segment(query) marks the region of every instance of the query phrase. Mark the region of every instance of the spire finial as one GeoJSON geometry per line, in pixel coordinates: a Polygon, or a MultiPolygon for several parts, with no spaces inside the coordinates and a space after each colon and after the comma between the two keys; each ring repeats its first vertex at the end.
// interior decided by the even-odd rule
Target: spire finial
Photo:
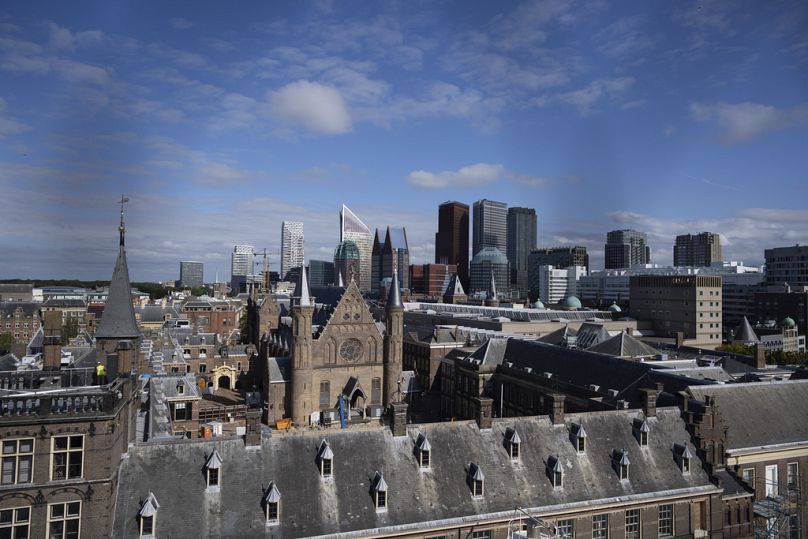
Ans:
{"type": "Polygon", "coordinates": [[[305,264],[301,265],[300,278],[300,286],[299,299],[298,304],[301,306],[311,306],[306,273],[305,264]]]}
{"type": "Polygon", "coordinates": [[[497,299],[496,281],[495,280],[493,269],[491,271],[491,279],[489,289],[489,299],[497,299]]]}
{"type": "Polygon", "coordinates": [[[124,238],[125,234],[124,215],[124,204],[128,202],[129,198],[124,196],[123,193],[119,202],[121,206],[120,213],[120,223],[119,227],[120,239],[120,244],[119,242],[120,247],[124,247],[125,242],[124,238]]]}
{"type": "Polygon", "coordinates": [[[397,269],[395,266],[393,269],[393,274],[390,286],[388,293],[387,304],[387,308],[403,308],[403,304],[401,299],[400,288],[397,269]]]}

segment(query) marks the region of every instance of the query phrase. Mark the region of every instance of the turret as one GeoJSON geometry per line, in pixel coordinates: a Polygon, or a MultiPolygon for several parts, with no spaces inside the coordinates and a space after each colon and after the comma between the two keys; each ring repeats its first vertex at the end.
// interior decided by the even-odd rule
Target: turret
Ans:
{"type": "Polygon", "coordinates": [[[493,270],[492,269],[489,288],[486,300],[485,301],[485,305],[491,307],[499,307],[499,302],[493,270]]]}
{"type": "Polygon", "coordinates": [[[393,402],[403,401],[399,386],[402,371],[403,321],[404,308],[401,298],[397,269],[395,267],[385,309],[386,315],[386,328],[384,340],[384,394],[383,403],[386,409],[393,402]]]}
{"type": "Polygon", "coordinates": [[[298,425],[305,425],[310,411],[314,408],[314,404],[308,401],[308,390],[311,386],[312,317],[314,308],[312,299],[310,298],[305,266],[302,266],[299,274],[299,278],[293,299],[292,314],[293,323],[291,375],[292,395],[292,408],[291,413],[293,422],[298,425]]]}

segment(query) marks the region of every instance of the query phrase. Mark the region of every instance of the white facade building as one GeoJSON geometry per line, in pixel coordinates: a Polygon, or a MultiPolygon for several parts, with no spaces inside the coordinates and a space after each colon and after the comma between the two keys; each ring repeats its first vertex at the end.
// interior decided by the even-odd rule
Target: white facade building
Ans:
{"type": "Polygon", "coordinates": [[[301,267],[304,263],[304,243],[303,222],[283,221],[281,229],[281,249],[280,272],[280,278],[284,279],[288,272],[291,268],[301,267]]]}
{"type": "Polygon", "coordinates": [[[547,305],[559,303],[569,296],[578,296],[578,281],[587,274],[586,268],[581,266],[574,266],[566,268],[556,268],[552,266],[539,266],[538,270],[539,284],[539,298],[543,303],[547,305]]]}

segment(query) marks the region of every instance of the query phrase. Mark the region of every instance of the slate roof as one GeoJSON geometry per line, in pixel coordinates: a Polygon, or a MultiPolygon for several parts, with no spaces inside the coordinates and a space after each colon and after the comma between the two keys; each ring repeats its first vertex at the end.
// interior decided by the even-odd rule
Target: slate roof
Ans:
{"type": "Polygon", "coordinates": [[[269,357],[268,361],[269,379],[270,383],[285,383],[291,381],[290,372],[290,357],[269,357]]]}
{"type": "Polygon", "coordinates": [[[687,390],[694,399],[704,401],[707,396],[713,397],[728,429],[727,450],[733,450],[779,444],[808,443],[808,380],[779,382],[761,382],[691,387],[687,390]]]}
{"type": "Polygon", "coordinates": [[[49,298],[43,302],[42,306],[50,308],[83,308],[87,306],[86,300],[80,299],[69,299],[49,298]]]}
{"type": "Polygon", "coordinates": [[[0,371],[13,371],[17,370],[17,366],[20,360],[12,353],[8,353],[0,357],[0,371]]]}
{"type": "Polygon", "coordinates": [[[590,509],[600,504],[688,492],[720,493],[700,466],[693,466],[690,474],[682,474],[672,457],[672,444],[689,438],[678,409],[661,408],[652,422],[648,448],[639,451],[630,427],[637,411],[604,412],[568,416],[565,426],[555,427],[543,416],[495,420],[492,429],[480,430],[472,421],[409,426],[406,436],[394,437],[388,429],[331,431],[325,437],[333,453],[333,478],[321,479],[316,458],[324,433],[293,433],[264,437],[260,450],[247,449],[241,439],[135,446],[121,464],[113,536],[121,538],[139,537],[137,515],[142,500],[151,492],[162,502],[156,519],[158,536],[187,536],[190,529],[197,537],[297,537],[344,533],[351,537],[405,530],[421,522],[473,522],[477,515],[499,515],[507,519],[517,506],[546,514],[565,509],[590,509]],[[261,503],[270,480],[281,493],[280,523],[267,528],[261,503]],[[215,449],[221,456],[219,493],[206,492],[203,465],[215,449]],[[630,479],[621,482],[612,466],[612,454],[621,448],[632,450],[630,479]],[[371,490],[377,470],[387,482],[388,506],[385,512],[375,511],[371,490]],[[420,433],[428,436],[431,449],[430,469],[421,472],[414,448],[420,433]],[[471,462],[485,472],[484,497],[472,498],[468,481],[471,462]],[[585,423],[588,433],[586,453],[578,455],[568,433],[573,423],[585,423]],[[554,489],[547,475],[546,461],[557,455],[564,469],[564,487],[554,489]],[[521,432],[520,460],[513,464],[503,441],[511,428],[521,432]]]}
{"type": "Polygon", "coordinates": [[[596,345],[609,340],[611,336],[602,323],[583,322],[578,330],[576,344],[579,348],[588,349],[596,345]]]}
{"type": "Polygon", "coordinates": [[[641,357],[654,356],[660,352],[656,349],[640,341],[624,331],[619,334],[586,349],[593,352],[599,352],[621,357],[641,357]]]}
{"type": "Polygon", "coordinates": [[[31,317],[37,314],[41,306],[41,304],[37,302],[17,301],[4,301],[0,303],[0,316],[9,317],[14,317],[15,311],[20,308],[24,317],[31,317]]]}
{"type": "Polygon", "coordinates": [[[750,343],[760,343],[760,340],[745,315],[742,320],[735,330],[733,342],[750,343]]]}
{"type": "Polygon", "coordinates": [[[124,246],[121,244],[110,284],[108,296],[104,312],[95,334],[95,338],[124,339],[135,339],[141,336],[137,326],[131,294],[131,288],[124,246]]]}

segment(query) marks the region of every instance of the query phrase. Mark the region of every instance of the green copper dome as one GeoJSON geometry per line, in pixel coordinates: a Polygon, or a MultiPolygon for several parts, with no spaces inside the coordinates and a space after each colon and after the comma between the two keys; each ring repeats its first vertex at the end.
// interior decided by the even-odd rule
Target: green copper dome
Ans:
{"type": "Polygon", "coordinates": [[[785,317],[782,322],[782,326],[785,328],[792,329],[796,327],[796,322],[790,317],[785,317]]]}
{"type": "Polygon", "coordinates": [[[536,309],[545,309],[545,307],[541,300],[537,300],[533,305],[533,308],[536,309]]]}
{"type": "Polygon", "coordinates": [[[563,307],[571,310],[583,308],[581,302],[576,296],[568,296],[563,302],[563,307]]]}
{"type": "Polygon", "coordinates": [[[613,304],[608,307],[608,311],[615,313],[623,312],[619,305],[615,304],[617,303],[615,301],[613,304]]]}

